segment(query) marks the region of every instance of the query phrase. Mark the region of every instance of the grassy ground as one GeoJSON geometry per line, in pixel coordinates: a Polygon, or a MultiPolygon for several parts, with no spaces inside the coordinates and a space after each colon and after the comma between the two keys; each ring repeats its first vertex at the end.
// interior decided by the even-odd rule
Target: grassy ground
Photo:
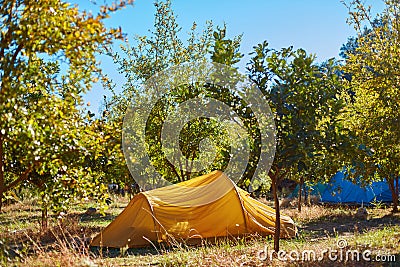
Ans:
{"type": "Polygon", "coordinates": [[[167,266],[322,266],[337,266],[338,264],[346,266],[400,266],[400,214],[391,214],[390,208],[384,207],[369,208],[369,219],[358,219],[354,218],[355,208],[344,207],[304,206],[301,214],[294,208],[283,209],[282,213],[291,216],[299,227],[299,236],[294,239],[281,241],[281,253],[278,258],[270,257],[273,244],[272,240],[255,236],[242,239],[222,241],[216,244],[205,244],[197,247],[189,247],[182,244],[172,248],[122,249],[101,252],[88,249],[85,240],[97,233],[120,213],[127,203],[128,199],[118,198],[113,203],[104,217],[99,214],[84,215],[89,205],[78,205],[63,218],[51,217],[51,226],[45,233],[39,230],[40,209],[33,203],[17,203],[6,207],[0,217],[0,251],[0,266],[167,266]]]}

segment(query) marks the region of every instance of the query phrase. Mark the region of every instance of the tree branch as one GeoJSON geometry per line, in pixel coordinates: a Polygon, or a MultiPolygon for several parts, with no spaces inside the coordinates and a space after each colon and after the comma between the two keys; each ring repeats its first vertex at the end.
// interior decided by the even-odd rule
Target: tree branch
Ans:
{"type": "MultiPolygon", "coordinates": [[[[16,1],[14,1],[11,3],[11,7],[9,12],[7,22],[4,24],[6,25],[10,25],[13,17],[13,9],[16,1]]],[[[3,63],[4,61],[4,57],[5,49],[9,47],[9,45],[4,45],[0,51],[0,59],[3,63]]],[[[4,39],[5,44],[8,44],[9,39],[11,39],[12,31],[12,29],[8,28],[8,30],[5,36],[6,36],[5,41],[4,39]]],[[[0,41],[3,43],[3,40],[0,41]]],[[[5,69],[4,67],[3,65],[3,69],[5,69]]]]}
{"type": "Polygon", "coordinates": [[[15,180],[6,186],[5,187],[5,192],[16,186],[23,181],[27,180],[28,176],[31,172],[33,168],[32,164],[31,166],[29,166],[27,170],[20,175],[18,179],[15,180]]]}

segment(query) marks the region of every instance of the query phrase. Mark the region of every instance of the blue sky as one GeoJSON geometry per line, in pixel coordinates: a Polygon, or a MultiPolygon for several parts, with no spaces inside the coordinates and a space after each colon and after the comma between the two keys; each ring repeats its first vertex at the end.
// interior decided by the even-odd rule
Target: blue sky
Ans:
{"type": "MultiPolygon", "coordinates": [[[[228,35],[232,36],[243,34],[241,52],[247,54],[251,51],[253,46],[265,40],[269,41],[270,47],[277,49],[291,45],[295,48],[303,48],[308,52],[316,55],[317,61],[321,62],[333,57],[338,57],[340,47],[351,36],[355,35],[353,28],[345,22],[348,16],[346,7],[338,0],[251,0],[245,1],[229,0],[172,0],[172,6],[183,33],[188,31],[194,21],[202,28],[207,20],[212,20],[215,25],[222,25],[226,22],[228,35]]],[[[136,0],[134,6],[130,6],[116,13],[106,22],[108,26],[121,26],[123,31],[127,34],[129,39],[136,35],[148,35],[148,31],[153,25],[155,8],[152,0],[136,0]]],[[[84,100],[91,103],[89,109],[97,114],[103,95],[110,95],[99,86],[95,85],[93,89],[84,96],[84,100]]],[[[101,57],[102,65],[104,70],[121,86],[123,82],[123,77],[117,71],[111,60],[101,57]]],[[[379,0],[371,0],[366,2],[371,5],[373,13],[383,11],[383,2],[379,0]]],[[[88,10],[97,8],[87,0],[77,1],[80,8],[88,10]]],[[[239,65],[244,67],[247,56],[239,65]]]]}

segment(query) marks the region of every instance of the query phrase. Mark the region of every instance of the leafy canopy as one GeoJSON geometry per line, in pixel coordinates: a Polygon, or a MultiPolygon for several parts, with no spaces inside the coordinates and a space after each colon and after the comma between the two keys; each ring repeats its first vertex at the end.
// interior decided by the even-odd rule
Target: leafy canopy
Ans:
{"type": "Polygon", "coordinates": [[[87,191],[96,192],[100,183],[90,174],[91,170],[82,164],[84,158],[95,145],[90,138],[85,138],[85,121],[78,107],[82,104],[81,94],[86,92],[101,74],[96,55],[109,47],[115,40],[123,37],[120,29],[106,29],[103,21],[113,11],[126,5],[132,1],[123,1],[116,5],[109,7],[104,6],[96,16],[83,12],[79,12],[78,7],[59,0],[33,1],[4,0],[0,9],[1,22],[0,57],[0,182],[0,200],[5,192],[25,181],[30,181],[46,192],[46,198],[70,197],[87,191]],[[50,194],[53,189],[64,193],[50,194]]]}

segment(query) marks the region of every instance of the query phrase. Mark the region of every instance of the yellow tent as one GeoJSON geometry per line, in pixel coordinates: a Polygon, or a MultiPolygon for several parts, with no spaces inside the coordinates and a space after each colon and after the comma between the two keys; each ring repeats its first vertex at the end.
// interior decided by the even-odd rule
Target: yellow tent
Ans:
{"type": "MultiPolygon", "coordinates": [[[[182,241],[191,244],[197,243],[203,239],[225,237],[240,236],[256,233],[263,236],[273,235],[275,224],[275,210],[249,196],[247,192],[239,188],[224,174],[220,171],[213,172],[178,184],[168,186],[137,194],[120,215],[92,240],[91,246],[118,247],[140,247],[161,242],[182,241]]],[[[290,217],[281,215],[281,237],[286,238],[295,236],[297,231],[295,224],[290,217]]]]}

